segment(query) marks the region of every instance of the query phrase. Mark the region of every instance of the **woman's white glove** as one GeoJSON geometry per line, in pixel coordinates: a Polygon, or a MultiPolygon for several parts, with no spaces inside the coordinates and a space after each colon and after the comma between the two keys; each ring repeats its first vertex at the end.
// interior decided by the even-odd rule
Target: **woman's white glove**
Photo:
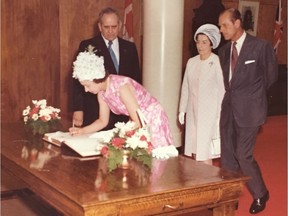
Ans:
{"type": "Polygon", "coordinates": [[[178,119],[181,125],[183,125],[185,121],[184,118],[185,120],[185,113],[183,112],[179,112],[178,117],[178,119]]]}

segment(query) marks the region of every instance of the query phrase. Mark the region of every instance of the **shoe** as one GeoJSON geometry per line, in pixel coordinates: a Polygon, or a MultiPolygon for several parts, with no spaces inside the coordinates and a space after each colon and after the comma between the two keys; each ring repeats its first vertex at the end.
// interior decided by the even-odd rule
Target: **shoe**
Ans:
{"type": "Polygon", "coordinates": [[[263,197],[256,199],[254,199],[253,203],[251,205],[249,212],[252,214],[256,214],[264,210],[266,206],[266,203],[269,199],[269,193],[267,190],[267,192],[263,197]]]}

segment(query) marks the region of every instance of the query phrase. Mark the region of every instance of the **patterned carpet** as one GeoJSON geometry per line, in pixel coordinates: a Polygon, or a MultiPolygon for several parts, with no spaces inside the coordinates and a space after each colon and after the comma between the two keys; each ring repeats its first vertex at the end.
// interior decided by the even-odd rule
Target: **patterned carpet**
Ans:
{"type": "MultiPolygon", "coordinates": [[[[263,126],[257,139],[257,143],[255,149],[255,157],[261,169],[263,177],[270,193],[270,199],[267,203],[265,211],[258,213],[257,216],[287,216],[287,115],[283,116],[273,116],[269,117],[267,123],[263,126]]],[[[240,198],[238,210],[236,212],[236,216],[250,216],[249,209],[252,202],[252,197],[249,192],[247,188],[245,188],[240,198]]]]}

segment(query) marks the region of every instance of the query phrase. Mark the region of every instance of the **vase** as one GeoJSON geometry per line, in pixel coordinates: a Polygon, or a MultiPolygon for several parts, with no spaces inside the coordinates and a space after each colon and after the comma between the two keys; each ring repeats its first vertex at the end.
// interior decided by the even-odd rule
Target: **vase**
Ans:
{"type": "Polygon", "coordinates": [[[124,189],[128,189],[129,185],[128,184],[128,179],[127,170],[123,170],[122,184],[122,188],[124,189]]]}
{"type": "Polygon", "coordinates": [[[36,148],[34,149],[40,150],[43,146],[43,139],[44,135],[39,133],[35,133],[35,135],[32,130],[26,130],[26,137],[28,142],[27,145],[28,148],[31,149],[36,148]]]}
{"type": "Polygon", "coordinates": [[[120,164],[120,168],[125,169],[129,169],[130,165],[129,163],[130,157],[129,159],[130,155],[130,151],[128,150],[123,150],[122,163],[120,164]]]}

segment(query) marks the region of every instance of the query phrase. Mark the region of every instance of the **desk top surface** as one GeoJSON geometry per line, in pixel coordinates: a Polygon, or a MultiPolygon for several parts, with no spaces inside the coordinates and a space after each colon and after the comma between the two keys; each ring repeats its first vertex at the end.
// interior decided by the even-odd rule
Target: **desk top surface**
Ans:
{"type": "Polygon", "coordinates": [[[132,162],[131,169],[127,170],[118,169],[110,173],[107,172],[105,160],[101,157],[93,160],[81,160],[78,158],[65,156],[61,153],[61,149],[57,147],[48,149],[46,146],[38,150],[36,148],[27,148],[27,143],[25,140],[23,125],[6,125],[2,124],[1,133],[1,149],[2,165],[13,170],[24,178],[37,180],[35,184],[30,186],[35,189],[39,189],[43,183],[56,193],[66,197],[76,203],[87,206],[102,202],[112,202],[121,199],[133,199],[140,196],[144,197],[153,194],[157,194],[169,191],[180,191],[189,188],[199,188],[208,185],[218,185],[229,182],[245,180],[247,178],[235,173],[225,172],[219,168],[199,163],[189,158],[181,156],[164,160],[152,159],[152,170],[145,169],[138,164],[132,162]]]}

